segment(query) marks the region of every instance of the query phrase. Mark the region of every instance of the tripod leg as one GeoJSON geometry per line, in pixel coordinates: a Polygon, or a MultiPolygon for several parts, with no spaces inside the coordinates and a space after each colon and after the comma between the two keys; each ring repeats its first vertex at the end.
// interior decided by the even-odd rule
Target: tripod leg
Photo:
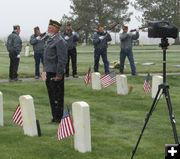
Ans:
{"type": "Polygon", "coordinates": [[[178,137],[175,124],[176,121],[175,120],[174,114],[172,109],[172,105],[171,102],[168,88],[166,87],[164,90],[164,92],[167,104],[169,112],[169,114],[172,126],[174,135],[175,143],[178,144],[179,144],[178,137]]]}
{"type": "Polygon", "coordinates": [[[151,107],[149,113],[148,113],[146,118],[145,121],[144,125],[138,140],[136,145],[133,151],[132,150],[132,154],[131,159],[133,159],[133,157],[135,154],[138,146],[142,137],[144,131],[148,122],[151,115],[154,109],[154,107],[156,103],[159,96],[159,94],[162,88],[160,87],[158,87],[158,90],[156,95],[154,99],[151,107]]]}

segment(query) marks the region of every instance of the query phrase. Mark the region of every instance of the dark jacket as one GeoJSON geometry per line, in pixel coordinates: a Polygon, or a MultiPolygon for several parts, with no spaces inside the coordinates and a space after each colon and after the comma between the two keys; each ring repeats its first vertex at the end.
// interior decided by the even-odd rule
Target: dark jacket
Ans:
{"type": "Polygon", "coordinates": [[[38,52],[36,53],[40,52],[44,52],[44,44],[45,44],[43,40],[39,39],[38,41],[36,38],[37,37],[34,33],[30,38],[30,44],[33,45],[33,49],[35,53],[38,52]]]}
{"type": "Polygon", "coordinates": [[[6,44],[8,52],[11,54],[17,55],[20,54],[20,53],[22,49],[22,41],[20,37],[17,33],[13,31],[8,37],[7,44],[6,44]]]}
{"type": "Polygon", "coordinates": [[[72,50],[72,49],[76,48],[77,44],[77,43],[79,40],[79,36],[76,32],[72,31],[69,35],[68,31],[65,31],[62,35],[62,36],[66,41],[68,45],[68,50],[72,50]],[[69,38],[67,41],[65,38],[67,35],[69,38]],[[75,34],[72,34],[73,33],[75,34]]]}
{"type": "Polygon", "coordinates": [[[128,51],[132,50],[132,40],[137,40],[139,37],[139,32],[134,33],[136,34],[128,33],[121,33],[120,36],[120,44],[121,50],[127,51],[130,50],[128,51]]]}
{"type": "Polygon", "coordinates": [[[66,63],[67,63],[67,44],[65,40],[64,40],[60,34],[58,34],[56,35],[48,38],[45,45],[44,56],[44,60],[43,71],[46,72],[51,72],[56,73],[56,76],[62,77],[64,75],[66,63]]]}
{"type": "Polygon", "coordinates": [[[93,42],[95,50],[96,49],[106,49],[108,46],[108,42],[112,40],[111,35],[108,33],[107,33],[104,35],[103,33],[97,32],[96,32],[93,37],[93,42]],[[104,39],[99,39],[100,36],[104,36],[104,39]]]}

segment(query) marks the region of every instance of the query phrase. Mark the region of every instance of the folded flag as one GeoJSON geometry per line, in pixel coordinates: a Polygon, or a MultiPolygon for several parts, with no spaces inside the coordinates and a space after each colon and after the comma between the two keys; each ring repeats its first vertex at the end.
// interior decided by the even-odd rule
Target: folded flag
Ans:
{"type": "Polygon", "coordinates": [[[86,85],[89,85],[91,76],[91,68],[89,68],[87,73],[84,79],[86,85]]]}
{"type": "Polygon", "coordinates": [[[110,72],[112,73],[107,74],[100,78],[101,82],[104,87],[105,88],[116,82],[116,76],[115,72],[110,72]]]}
{"type": "Polygon", "coordinates": [[[151,89],[150,82],[150,74],[148,73],[145,81],[143,86],[144,92],[145,93],[149,93],[151,89]]]}
{"type": "Polygon", "coordinates": [[[68,105],[67,107],[66,105],[66,109],[59,125],[57,136],[58,140],[60,140],[66,137],[73,135],[75,132],[73,124],[71,118],[69,111],[68,105]]]}
{"type": "Polygon", "coordinates": [[[21,108],[20,105],[18,105],[13,115],[13,122],[21,126],[23,126],[22,116],[21,112],[21,108]]]}

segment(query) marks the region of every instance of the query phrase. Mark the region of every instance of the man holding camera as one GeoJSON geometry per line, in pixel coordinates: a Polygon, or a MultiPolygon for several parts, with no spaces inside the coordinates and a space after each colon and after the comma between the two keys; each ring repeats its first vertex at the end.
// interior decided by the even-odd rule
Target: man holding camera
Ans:
{"type": "Polygon", "coordinates": [[[126,56],[127,56],[130,63],[131,69],[131,73],[132,75],[136,75],[136,68],[134,62],[133,54],[132,49],[132,40],[137,40],[139,37],[139,30],[137,29],[135,34],[131,33],[133,32],[128,33],[128,28],[127,26],[123,26],[123,31],[120,35],[120,45],[121,49],[120,54],[120,73],[123,74],[124,72],[124,64],[126,56]]]}
{"type": "Polygon", "coordinates": [[[30,44],[33,45],[34,54],[35,64],[35,79],[38,79],[40,77],[40,73],[39,69],[40,61],[41,61],[43,65],[43,61],[44,47],[44,42],[45,41],[41,40],[41,33],[39,28],[38,26],[34,28],[34,33],[31,37],[30,40],[30,44]]]}

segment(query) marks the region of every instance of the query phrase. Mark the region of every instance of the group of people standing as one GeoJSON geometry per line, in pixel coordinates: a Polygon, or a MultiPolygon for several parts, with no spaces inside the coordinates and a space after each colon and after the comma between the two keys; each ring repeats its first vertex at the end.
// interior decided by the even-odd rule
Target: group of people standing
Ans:
{"type": "MultiPolygon", "coordinates": [[[[72,66],[72,74],[74,78],[78,78],[77,69],[77,52],[76,47],[79,40],[79,36],[72,28],[71,24],[69,23],[66,24],[66,29],[64,33],[60,33],[61,24],[54,20],[50,20],[47,33],[42,34],[38,26],[34,28],[34,34],[31,36],[30,41],[31,45],[33,45],[35,64],[35,77],[36,79],[40,78],[40,73],[39,66],[41,61],[43,65],[43,73],[46,78],[46,84],[50,102],[52,115],[53,119],[50,121],[53,123],[59,123],[63,115],[64,103],[64,77],[69,77],[69,63],[71,58],[72,66]]],[[[20,53],[22,49],[22,42],[20,36],[20,26],[18,25],[13,27],[13,31],[8,37],[7,43],[7,47],[9,54],[10,59],[9,76],[9,81],[18,81],[18,67],[20,59],[20,53]]],[[[109,30],[105,32],[102,25],[98,25],[97,30],[93,36],[94,52],[94,72],[98,72],[100,56],[101,56],[104,64],[104,69],[106,74],[109,74],[109,64],[107,56],[107,52],[108,42],[112,40],[109,30]]],[[[132,48],[132,40],[139,38],[139,34],[137,29],[136,34],[128,33],[128,27],[124,25],[123,29],[123,33],[120,34],[121,45],[120,58],[120,73],[124,73],[124,62],[127,55],[131,65],[132,75],[136,75],[136,70],[133,57],[132,48]]]]}

